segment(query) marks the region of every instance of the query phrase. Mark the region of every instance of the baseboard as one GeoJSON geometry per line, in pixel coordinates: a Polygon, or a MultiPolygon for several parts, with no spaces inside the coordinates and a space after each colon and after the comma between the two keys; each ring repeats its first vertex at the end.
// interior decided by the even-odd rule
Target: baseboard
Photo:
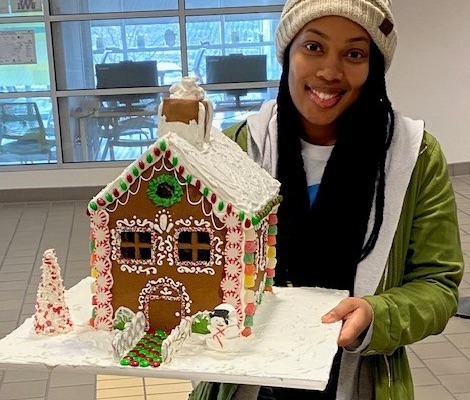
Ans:
{"type": "Polygon", "coordinates": [[[449,171],[450,176],[469,175],[470,173],[470,161],[468,162],[454,163],[448,165],[449,171]]]}
{"type": "MultiPolygon", "coordinates": [[[[25,202],[61,201],[82,200],[88,201],[97,194],[103,187],[93,186],[88,187],[42,188],[14,189],[0,190],[0,203],[25,202]]],[[[450,176],[470,175],[470,161],[468,162],[454,163],[448,165],[450,176]]]]}
{"type": "Polygon", "coordinates": [[[0,190],[0,203],[25,202],[63,201],[80,200],[88,201],[98,193],[103,187],[70,187],[68,188],[39,188],[17,189],[0,190]]]}

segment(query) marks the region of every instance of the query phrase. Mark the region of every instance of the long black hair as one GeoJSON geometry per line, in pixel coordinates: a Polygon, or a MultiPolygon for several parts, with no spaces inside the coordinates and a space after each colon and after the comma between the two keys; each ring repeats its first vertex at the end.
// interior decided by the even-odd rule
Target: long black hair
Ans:
{"type": "Polygon", "coordinates": [[[303,129],[299,113],[293,103],[288,86],[289,62],[289,46],[286,50],[277,101],[278,109],[278,152],[277,177],[281,183],[281,193],[284,199],[279,210],[276,280],[276,285],[284,285],[290,281],[295,285],[327,287],[350,290],[352,294],[357,266],[374,248],[383,219],[386,155],[393,136],[394,126],[394,114],[386,90],[384,57],[373,42],[371,46],[369,75],[361,90],[359,98],[338,120],[336,142],[324,172],[315,203],[310,207],[300,141],[303,129]],[[374,219],[373,228],[368,231],[369,215],[374,219]]]}

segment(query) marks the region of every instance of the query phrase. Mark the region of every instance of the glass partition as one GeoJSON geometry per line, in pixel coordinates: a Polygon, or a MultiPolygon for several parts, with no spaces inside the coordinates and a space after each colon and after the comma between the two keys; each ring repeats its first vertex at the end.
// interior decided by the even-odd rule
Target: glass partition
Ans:
{"type": "MultiPolygon", "coordinates": [[[[161,101],[161,95],[144,94],[100,96],[80,96],[63,98],[59,99],[59,107],[62,136],[62,149],[64,162],[94,162],[132,160],[136,158],[146,150],[158,137],[158,107],[161,101]]],[[[263,102],[277,97],[277,88],[248,89],[244,96],[240,97],[240,102],[236,101],[232,91],[228,90],[212,91],[207,92],[207,96],[211,99],[214,105],[214,118],[213,125],[222,130],[233,124],[244,120],[249,115],[259,110],[263,102]]]]}
{"type": "MultiPolygon", "coordinates": [[[[190,75],[197,76],[202,83],[208,83],[207,78],[207,59],[214,56],[221,56],[240,55],[251,56],[264,55],[266,67],[266,77],[262,79],[253,79],[257,76],[251,77],[250,81],[278,80],[281,71],[275,55],[274,38],[276,26],[280,17],[280,13],[256,13],[251,14],[209,15],[188,17],[186,23],[188,50],[188,66],[190,75]]],[[[238,68],[234,63],[233,68],[238,68]]],[[[238,80],[231,80],[232,83],[238,80]]]]}
{"type": "MultiPolygon", "coordinates": [[[[133,85],[125,84],[125,78],[131,69],[135,72],[136,68],[129,64],[150,61],[155,62],[157,80],[151,86],[168,85],[181,79],[182,74],[181,61],[181,54],[178,19],[173,17],[151,18],[112,20],[71,21],[56,23],[52,24],[53,32],[55,37],[57,86],[59,90],[93,89],[97,87],[97,74],[106,64],[105,72],[114,68],[116,74],[121,76],[121,81],[117,75],[114,87],[128,87],[133,85]]],[[[142,84],[134,86],[147,86],[142,84]]]]}
{"type": "Polygon", "coordinates": [[[4,45],[0,57],[0,111],[0,166],[4,165],[128,161],[137,158],[158,136],[157,110],[162,97],[167,96],[169,86],[187,75],[197,77],[214,103],[214,126],[223,129],[246,118],[249,114],[257,111],[265,100],[276,97],[276,84],[281,70],[275,56],[274,36],[284,0],[257,0],[255,6],[251,0],[48,0],[0,0],[0,39],[4,45]]]}
{"type": "Polygon", "coordinates": [[[0,101],[0,165],[38,164],[53,163],[57,163],[56,145],[52,113],[51,98],[29,97],[31,98],[2,98],[0,101]]]}
{"type": "Polygon", "coordinates": [[[186,0],[185,2],[186,8],[191,9],[210,8],[233,7],[242,7],[263,6],[284,5],[285,0],[256,0],[256,2],[252,0],[186,0]]]}
{"type": "Polygon", "coordinates": [[[75,14],[98,13],[129,12],[147,11],[168,10],[176,10],[178,7],[178,0],[130,0],[50,0],[51,14],[55,15],[64,14],[75,14]]]}
{"type": "Polygon", "coordinates": [[[157,139],[157,115],[159,100],[158,96],[154,94],[130,94],[127,95],[70,97],[59,99],[59,109],[62,133],[62,143],[64,162],[133,160],[141,154],[157,139]]]}
{"type": "Polygon", "coordinates": [[[50,81],[44,23],[7,23],[0,26],[0,40],[2,40],[2,54],[0,54],[0,92],[9,92],[42,91],[50,90],[50,81]]]}

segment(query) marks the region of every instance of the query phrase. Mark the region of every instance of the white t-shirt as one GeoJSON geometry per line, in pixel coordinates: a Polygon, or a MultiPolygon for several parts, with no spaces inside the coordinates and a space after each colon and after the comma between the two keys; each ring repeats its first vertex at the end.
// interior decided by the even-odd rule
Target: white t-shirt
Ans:
{"type": "Polygon", "coordinates": [[[324,171],[327,162],[335,145],[325,146],[311,144],[301,139],[301,149],[307,181],[307,188],[311,205],[314,203],[318,190],[324,171]]]}

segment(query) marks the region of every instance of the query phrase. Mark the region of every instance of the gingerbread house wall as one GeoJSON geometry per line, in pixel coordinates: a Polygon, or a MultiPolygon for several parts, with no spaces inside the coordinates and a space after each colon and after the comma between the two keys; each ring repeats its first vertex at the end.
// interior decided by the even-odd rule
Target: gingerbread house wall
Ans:
{"type": "MultiPolygon", "coordinates": [[[[113,283],[111,303],[114,311],[123,305],[136,312],[142,304],[142,295],[139,302],[139,296],[147,285],[147,295],[153,286],[149,282],[159,280],[163,282],[167,296],[161,295],[160,299],[150,301],[149,311],[150,327],[169,331],[178,324],[182,316],[191,315],[199,311],[212,309],[223,301],[223,294],[220,285],[224,275],[224,258],[226,229],[217,217],[204,215],[203,210],[211,210],[211,205],[194,186],[182,184],[183,194],[181,201],[169,207],[156,206],[146,193],[151,181],[162,174],[174,175],[173,171],[169,172],[165,170],[155,171],[162,161],[159,161],[155,166],[142,174],[142,178],[133,183],[129,190],[133,195],[125,194],[125,203],[117,206],[114,211],[109,213],[109,224],[113,283]],[[180,268],[175,258],[175,253],[171,248],[174,243],[176,228],[195,229],[197,220],[200,227],[212,232],[212,249],[215,255],[212,265],[200,267],[197,274],[194,267],[180,268]],[[146,265],[132,265],[119,258],[119,229],[127,229],[126,226],[138,226],[142,229],[147,229],[153,223],[152,242],[157,240],[160,245],[151,262],[145,262],[146,265]],[[182,302],[170,300],[177,292],[185,298],[182,302]],[[192,203],[199,203],[194,205],[188,202],[188,195],[192,203]],[[179,287],[176,291],[173,282],[179,287]],[[183,307],[190,302],[188,307],[183,307]]],[[[179,182],[184,182],[184,177],[178,176],[179,182]]],[[[165,160],[168,169],[172,167],[165,160]]],[[[108,209],[112,209],[115,205],[109,205],[108,209]]],[[[162,286],[154,294],[158,294],[162,286]]]]}

